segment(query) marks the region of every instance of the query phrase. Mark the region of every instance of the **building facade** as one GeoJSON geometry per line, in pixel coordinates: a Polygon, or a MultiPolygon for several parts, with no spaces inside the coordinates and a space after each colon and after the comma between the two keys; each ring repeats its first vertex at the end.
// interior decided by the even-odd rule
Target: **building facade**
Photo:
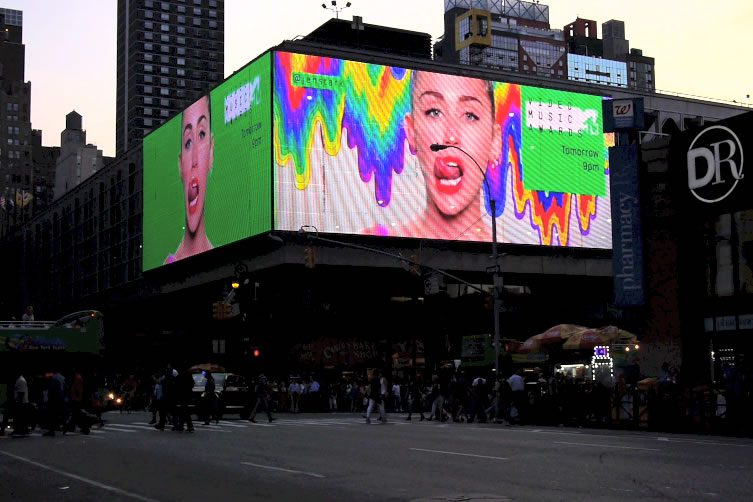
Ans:
{"type": "Polygon", "coordinates": [[[60,147],[50,146],[43,146],[42,141],[43,131],[35,129],[32,132],[32,162],[34,170],[34,176],[39,188],[35,188],[37,194],[34,200],[34,212],[43,211],[53,201],[57,161],[60,154],[60,147]]]}
{"type": "Polygon", "coordinates": [[[445,29],[443,37],[434,46],[436,60],[452,63],[467,64],[516,72],[548,78],[567,79],[567,61],[565,40],[562,30],[552,29],[549,24],[549,7],[536,2],[489,0],[445,0],[445,29]]]}
{"type": "Polygon", "coordinates": [[[23,18],[22,11],[7,9],[0,9],[0,87],[0,236],[4,235],[13,227],[29,219],[33,214],[33,199],[37,193],[31,154],[31,123],[30,119],[31,83],[24,81],[25,57],[25,47],[23,43],[23,18]]]}
{"type": "Polygon", "coordinates": [[[120,155],[132,146],[141,142],[143,136],[205,93],[224,79],[224,0],[118,0],[117,23],[116,155],[120,155]]]}
{"type": "Polygon", "coordinates": [[[66,117],[66,129],[61,132],[60,153],[56,164],[54,198],[59,198],[66,192],[79,184],[87,178],[102,169],[105,162],[111,160],[103,157],[102,152],[94,145],[86,143],[86,132],[82,127],[82,116],[73,110],[66,117]]]}

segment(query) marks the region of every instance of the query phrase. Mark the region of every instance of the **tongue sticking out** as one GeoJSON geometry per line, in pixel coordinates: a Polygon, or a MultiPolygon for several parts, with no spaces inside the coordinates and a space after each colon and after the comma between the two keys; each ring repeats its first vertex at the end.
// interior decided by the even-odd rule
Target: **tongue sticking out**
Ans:
{"type": "Polygon", "coordinates": [[[462,177],[463,173],[461,167],[457,162],[453,161],[446,161],[438,160],[435,164],[434,174],[436,178],[444,179],[448,179],[453,180],[462,177]]]}
{"type": "Polygon", "coordinates": [[[189,210],[192,214],[196,209],[198,201],[199,190],[198,179],[194,178],[191,182],[188,193],[189,205],[189,210]]]}

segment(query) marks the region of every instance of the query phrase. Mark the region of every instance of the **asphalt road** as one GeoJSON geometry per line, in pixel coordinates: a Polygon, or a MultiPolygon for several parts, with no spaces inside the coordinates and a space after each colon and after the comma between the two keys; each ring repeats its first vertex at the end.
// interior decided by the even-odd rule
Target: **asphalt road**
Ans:
{"type": "Polygon", "coordinates": [[[193,434],[154,430],[147,422],[149,414],[107,414],[107,425],[87,436],[78,434],[47,438],[35,433],[25,438],[0,437],[0,500],[27,501],[198,501],[271,500],[329,501],[374,500],[633,500],[638,498],[661,500],[750,500],[753,495],[753,441],[746,439],[617,431],[405,421],[401,416],[391,416],[388,423],[366,425],[359,414],[279,415],[271,425],[257,417],[258,424],[231,419],[207,426],[197,424],[193,434]]]}

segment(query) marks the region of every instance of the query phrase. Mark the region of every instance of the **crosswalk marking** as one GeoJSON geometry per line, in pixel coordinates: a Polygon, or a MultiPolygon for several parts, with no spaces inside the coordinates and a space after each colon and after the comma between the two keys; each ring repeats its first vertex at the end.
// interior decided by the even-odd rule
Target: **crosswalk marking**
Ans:
{"type": "Polygon", "coordinates": [[[117,432],[128,433],[137,433],[138,431],[125,428],[117,428],[117,424],[109,424],[106,429],[101,429],[91,430],[92,433],[101,434],[105,434],[111,431],[117,432]]]}
{"type": "Polygon", "coordinates": [[[221,420],[220,419],[219,424],[230,427],[241,428],[245,428],[249,427],[247,425],[232,423],[227,421],[221,420]]]}
{"type": "Polygon", "coordinates": [[[158,430],[152,426],[137,424],[109,424],[108,427],[120,427],[133,428],[145,430],[158,430]]]}
{"type": "MultiPolygon", "coordinates": [[[[242,429],[249,429],[253,427],[329,427],[333,429],[356,426],[364,426],[364,418],[353,416],[335,416],[319,418],[304,418],[300,416],[287,418],[286,414],[274,417],[274,422],[268,423],[266,417],[257,417],[258,421],[255,423],[243,420],[237,421],[222,420],[205,425],[200,420],[194,421],[195,430],[200,433],[210,432],[225,433],[241,432],[242,429]]],[[[123,433],[127,434],[142,433],[149,431],[160,432],[152,424],[142,421],[114,422],[109,421],[104,428],[92,428],[90,437],[99,439],[114,438],[123,433]]],[[[411,422],[403,422],[397,418],[388,420],[387,425],[411,425],[411,422]]],[[[37,429],[29,437],[42,437],[43,430],[37,429]]],[[[63,436],[86,436],[78,432],[70,432],[63,436]]],[[[376,425],[383,425],[373,416],[372,423],[376,425]]],[[[169,431],[172,427],[168,425],[164,430],[169,431]]],[[[0,439],[5,439],[11,436],[0,436],[0,439]]],[[[446,423],[439,426],[447,426],[446,423]]]]}

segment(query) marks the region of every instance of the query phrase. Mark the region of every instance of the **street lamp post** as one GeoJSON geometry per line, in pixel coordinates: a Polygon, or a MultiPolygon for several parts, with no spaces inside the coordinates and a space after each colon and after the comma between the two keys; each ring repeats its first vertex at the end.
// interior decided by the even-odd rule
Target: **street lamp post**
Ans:
{"type": "Polygon", "coordinates": [[[495,378],[499,378],[500,327],[499,320],[499,309],[500,311],[498,281],[499,276],[498,251],[496,217],[496,202],[487,177],[486,172],[470,154],[458,146],[442,144],[431,144],[430,149],[435,152],[451,148],[457,149],[471,159],[482,174],[484,183],[489,194],[492,219],[492,258],[494,263],[493,270],[493,278],[492,289],[493,301],[494,323],[494,340],[493,338],[495,358],[494,364],[495,378]]]}
{"type": "Polygon", "coordinates": [[[346,5],[343,7],[338,7],[337,5],[337,1],[335,0],[331,0],[331,7],[328,7],[325,2],[322,4],[322,8],[334,11],[336,15],[336,18],[339,19],[339,13],[345,9],[351,7],[351,2],[346,2],[346,5]]]}

